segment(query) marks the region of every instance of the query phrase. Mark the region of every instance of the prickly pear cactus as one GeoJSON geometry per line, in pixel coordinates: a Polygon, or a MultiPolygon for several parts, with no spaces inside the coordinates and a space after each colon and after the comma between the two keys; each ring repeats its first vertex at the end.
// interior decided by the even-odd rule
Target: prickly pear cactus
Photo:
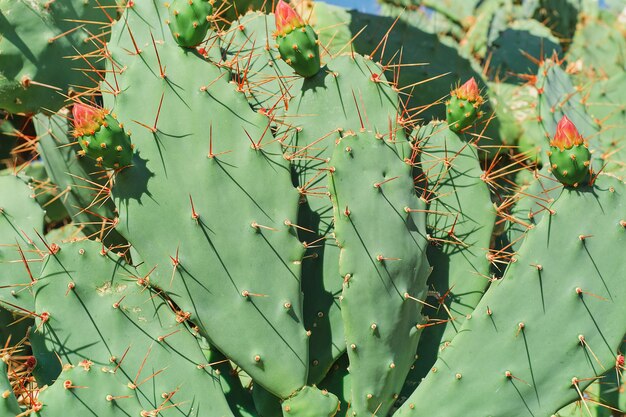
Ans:
{"type": "Polygon", "coordinates": [[[117,15],[115,0],[71,0],[55,1],[33,0],[1,0],[0,5],[0,12],[3,22],[0,28],[0,60],[3,64],[0,68],[0,107],[14,113],[55,112],[66,104],[67,94],[81,93],[95,86],[99,79],[97,73],[103,70],[105,61],[97,59],[98,51],[106,41],[109,26],[117,15]]]}
{"type": "Polygon", "coordinates": [[[115,108],[120,122],[126,126],[135,125],[132,136],[136,149],[131,166],[118,172],[112,191],[120,216],[117,230],[124,236],[134,236],[132,244],[146,263],[157,267],[150,280],[163,289],[213,343],[258,382],[284,399],[306,384],[308,365],[308,335],[302,320],[302,298],[300,290],[300,266],[304,249],[296,236],[298,191],[291,185],[289,169],[278,142],[272,140],[269,118],[251,111],[245,97],[229,84],[225,72],[188,49],[180,48],[158,17],[164,7],[136,2],[128,11],[128,21],[114,26],[110,51],[115,62],[129,69],[116,76],[122,92],[104,103],[115,108]],[[138,83],[155,96],[158,107],[145,106],[145,96],[131,93],[138,83]],[[133,43],[125,24],[134,29],[134,42],[143,46],[141,54],[127,54],[133,43]],[[150,35],[147,21],[162,28],[156,35],[150,35]],[[257,280],[249,270],[260,271],[267,279],[257,280]],[[174,216],[168,202],[178,201],[174,216]],[[137,125],[151,120],[152,126],[137,125]],[[202,116],[189,108],[201,109],[202,116]],[[153,228],[158,223],[166,227],[153,228]],[[270,176],[273,184],[267,187],[270,176]]]}
{"type": "Polygon", "coordinates": [[[414,192],[411,157],[412,151],[409,141],[395,140],[391,133],[387,136],[370,133],[348,134],[339,140],[330,162],[329,187],[332,199],[337,243],[340,248],[339,271],[344,280],[341,302],[352,381],[352,415],[385,415],[395,400],[412,363],[420,333],[419,312],[426,294],[426,283],[429,273],[429,267],[426,257],[426,238],[423,203],[414,192]],[[372,218],[381,220],[376,228],[369,227],[372,218]],[[379,305],[377,309],[363,308],[373,303],[379,305]],[[357,176],[350,175],[354,171],[361,173],[357,176]]]}
{"type": "Polygon", "coordinates": [[[527,233],[527,237],[503,278],[489,289],[448,349],[444,351],[429,375],[397,413],[399,417],[417,415],[427,406],[435,416],[461,415],[464,410],[470,409],[481,415],[550,415],[569,402],[576,400],[597,375],[614,366],[617,354],[616,349],[623,339],[624,325],[611,320],[599,321],[600,317],[620,317],[626,314],[624,300],[625,294],[620,278],[621,264],[605,248],[603,239],[610,239],[615,250],[624,251],[626,247],[626,230],[624,216],[626,186],[612,177],[600,176],[593,185],[574,189],[565,188],[539,224],[527,233]],[[579,222],[581,213],[596,220],[588,223],[579,222]],[[480,393],[490,393],[491,399],[484,402],[480,393]],[[452,395],[463,400],[446,401],[452,395]],[[538,303],[528,303],[531,298],[537,299],[538,303]],[[442,398],[434,404],[433,398],[442,398]],[[467,362],[468,355],[474,360],[467,362]]]}
{"type": "Polygon", "coordinates": [[[12,388],[7,376],[7,365],[4,360],[0,360],[0,411],[2,415],[11,416],[15,416],[22,412],[21,411],[18,403],[13,392],[12,388]]]}
{"type": "Polygon", "coordinates": [[[426,220],[429,242],[427,253],[429,262],[433,268],[428,283],[430,294],[423,312],[429,319],[423,326],[423,334],[418,351],[418,357],[406,383],[402,394],[407,394],[409,380],[416,383],[421,379],[440,351],[445,350],[460,330],[463,323],[479,302],[490,281],[490,266],[488,251],[496,219],[496,212],[492,204],[488,186],[481,168],[477,150],[471,140],[453,132],[442,122],[432,122],[416,131],[413,141],[421,150],[415,176],[417,190],[427,203],[426,220]]]}
{"type": "MultiPolygon", "coordinates": [[[[46,349],[56,352],[63,364],[74,369],[64,371],[51,388],[49,396],[61,395],[72,400],[73,406],[86,411],[85,403],[98,408],[103,415],[115,415],[116,409],[112,403],[149,412],[177,405],[180,415],[187,415],[194,409],[203,410],[214,415],[231,415],[220,386],[212,381],[219,378],[207,363],[198,343],[181,319],[167,307],[166,301],[154,296],[148,286],[151,271],[135,270],[114,253],[102,253],[102,246],[96,242],[84,241],[60,246],[45,259],[40,278],[34,288],[36,299],[35,311],[41,312],[36,322],[37,329],[43,336],[46,349]],[[103,395],[101,391],[81,387],[109,388],[108,394],[103,395]],[[84,329],[76,323],[91,323],[84,329]],[[99,400],[90,399],[94,394],[99,400]],[[118,337],[121,332],[125,338],[118,337]]],[[[42,415],[60,415],[63,409],[47,396],[41,396],[42,415]]],[[[45,346],[35,345],[35,354],[45,346]]]]}
{"type": "Polygon", "coordinates": [[[0,264],[3,279],[0,288],[0,303],[3,308],[16,312],[26,312],[33,311],[34,304],[32,284],[38,279],[38,270],[31,266],[30,262],[40,259],[39,247],[43,247],[40,237],[43,233],[44,221],[44,212],[39,206],[33,197],[32,192],[25,181],[12,175],[0,175],[0,221],[0,264]]]}
{"type": "Polygon", "coordinates": [[[580,0],[383,0],[376,15],[307,0],[276,1],[248,0],[0,0],[0,416],[5,417],[87,415],[101,417],[380,417],[437,416],[524,417],[624,417],[626,301],[621,254],[626,252],[626,186],[624,182],[624,2],[580,0]]]}

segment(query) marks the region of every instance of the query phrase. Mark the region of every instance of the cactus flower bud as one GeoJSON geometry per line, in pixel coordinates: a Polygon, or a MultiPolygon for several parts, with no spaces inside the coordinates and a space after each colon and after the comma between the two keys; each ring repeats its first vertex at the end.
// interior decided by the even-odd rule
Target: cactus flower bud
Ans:
{"type": "Polygon", "coordinates": [[[283,36],[291,32],[295,29],[305,26],[304,22],[300,15],[289,5],[282,0],[280,0],[277,5],[275,11],[276,27],[278,35],[283,36]]]}
{"type": "Polygon", "coordinates": [[[311,26],[305,23],[298,13],[289,5],[282,0],[280,0],[277,5],[275,10],[276,28],[276,35],[279,51],[283,60],[294,69],[297,74],[307,78],[312,77],[318,73],[321,65],[318,36],[311,26]]]}
{"type": "Polygon", "coordinates": [[[591,155],[585,143],[583,138],[572,121],[567,116],[563,116],[559,122],[554,137],[550,142],[550,150],[548,153],[550,160],[553,175],[562,183],[569,186],[577,186],[588,178],[590,171],[590,163],[591,155]]]}
{"type": "Polygon", "coordinates": [[[134,147],[131,143],[130,137],[124,130],[122,126],[107,109],[101,109],[78,102],[73,105],[72,112],[74,120],[74,135],[82,149],[78,154],[94,159],[98,164],[107,168],[121,168],[131,164],[134,147]]]}
{"type": "Polygon", "coordinates": [[[85,134],[92,133],[99,129],[107,113],[106,110],[100,109],[78,102],[72,106],[72,115],[73,115],[75,131],[78,136],[81,136],[85,134]]]}
{"type": "Polygon", "coordinates": [[[474,77],[472,77],[462,85],[456,89],[456,93],[457,97],[463,99],[467,100],[471,102],[475,102],[482,99],[480,93],[479,88],[474,77]]]}
{"type": "Polygon", "coordinates": [[[167,23],[175,40],[181,47],[188,48],[193,48],[200,44],[206,37],[210,29],[213,18],[213,9],[212,2],[208,0],[171,0],[171,3],[165,3],[168,10],[168,15],[167,23]]]}
{"type": "Polygon", "coordinates": [[[583,144],[584,140],[574,124],[568,117],[564,115],[557,125],[556,133],[554,137],[550,142],[550,146],[558,147],[562,151],[566,149],[570,149],[574,146],[583,144]]]}
{"type": "Polygon", "coordinates": [[[484,100],[480,93],[476,80],[472,77],[462,85],[452,91],[450,100],[446,102],[447,110],[447,120],[450,130],[458,133],[467,129],[473,125],[477,119],[482,116],[480,108],[484,100]]]}

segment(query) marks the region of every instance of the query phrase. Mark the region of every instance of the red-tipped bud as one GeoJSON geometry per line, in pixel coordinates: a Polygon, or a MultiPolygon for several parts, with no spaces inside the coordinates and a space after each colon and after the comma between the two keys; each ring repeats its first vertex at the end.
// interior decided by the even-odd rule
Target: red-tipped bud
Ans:
{"type": "Polygon", "coordinates": [[[37,364],[37,359],[33,356],[29,356],[26,361],[25,364],[26,367],[30,370],[32,370],[37,364]]]}
{"type": "Polygon", "coordinates": [[[481,100],[479,88],[474,77],[472,77],[462,85],[456,89],[456,94],[460,99],[464,99],[472,102],[481,100]]]}
{"type": "Polygon", "coordinates": [[[576,145],[580,145],[584,143],[584,140],[574,124],[568,117],[564,115],[557,125],[556,133],[549,145],[557,147],[561,150],[570,149],[576,145]]]}
{"type": "Polygon", "coordinates": [[[624,355],[620,354],[617,357],[616,361],[616,365],[621,368],[624,367],[626,361],[624,355]]]}
{"type": "Polygon", "coordinates": [[[298,28],[305,26],[305,23],[298,13],[288,4],[281,0],[279,0],[275,10],[276,27],[278,35],[283,36],[298,28]]]}
{"type": "Polygon", "coordinates": [[[72,112],[74,120],[75,131],[78,136],[81,136],[85,134],[90,134],[97,130],[101,125],[105,117],[108,112],[104,109],[100,109],[78,102],[73,105],[72,112]]]}

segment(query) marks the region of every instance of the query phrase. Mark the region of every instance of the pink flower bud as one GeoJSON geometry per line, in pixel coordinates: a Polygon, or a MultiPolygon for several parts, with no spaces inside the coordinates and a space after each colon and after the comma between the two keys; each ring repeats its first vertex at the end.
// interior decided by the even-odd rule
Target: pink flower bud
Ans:
{"type": "Polygon", "coordinates": [[[105,117],[108,112],[103,109],[99,109],[76,101],[72,108],[72,113],[74,120],[75,133],[79,136],[86,134],[90,134],[97,130],[101,125],[105,117]]]}
{"type": "Polygon", "coordinates": [[[481,99],[479,88],[474,77],[472,77],[466,82],[462,85],[456,89],[456,93],[459,98],[467,100],[471,102],[482,100],[481,99]]]}
{"type": "Polygon", "coordinates": [[[584,140],[574,124],[568,117],[564,115],[557,125],[556,133],[550,144],[551,146],[555,146],[562,150],[567,149],[571,149],[573,146],[583,144],[584,140]]]}
{"type": "Polygon", "coordinates": [[[275,10],[275,14],[277,34],[283,36],[291,32],[293,30],[305,26],[305,23],[298,13],[289,5],[282,0],[279,0],[275,10]]]}

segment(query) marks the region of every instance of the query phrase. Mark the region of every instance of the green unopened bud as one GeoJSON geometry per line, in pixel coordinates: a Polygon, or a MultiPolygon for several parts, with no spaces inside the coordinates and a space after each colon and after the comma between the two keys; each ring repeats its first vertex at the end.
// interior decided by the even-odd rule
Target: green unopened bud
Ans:
{"type": "Polygon", "coordinates": [[[477,83],[473,77],[465,83],[452,91],[450,100],[446,103],[447,109],[447,120],[450,130],[456,132],[460,132],[472,126],[481,115],[480,108],[484,101],[481,95],[477,83]]]}
{"type": "Polygon", "coordinates": [[[549,157],[553,175],[562,183],[569,186],[577,186],[581,184],[588,178],[590,171],[590,163],[591,155],[583,138],[574,124],[567,116],[563,116],[557,126],[556,132],[553,138],[550,142],[550,148],[549,157]]]}

